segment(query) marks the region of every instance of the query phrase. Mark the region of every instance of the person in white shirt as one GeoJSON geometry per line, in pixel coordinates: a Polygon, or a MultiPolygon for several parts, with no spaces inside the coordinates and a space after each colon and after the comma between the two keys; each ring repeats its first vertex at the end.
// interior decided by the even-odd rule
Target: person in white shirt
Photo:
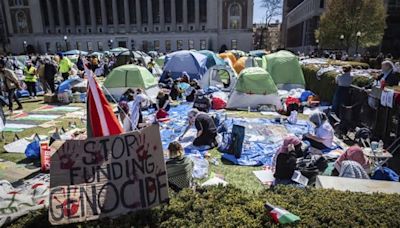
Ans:
{"type": "Polygon", "coordinates": [[[310,117],[310,121],[316,126],[315,130],[315,134],[307,134],[303,136],[303,140],[308,141],[310,142],[311,146],[317,149],[322,150],[331,148],[333,146],[334,130],[330,123],[329,122],[327,117],[325,113],[319,112],[321,113],[315,113],[310,117]]]}

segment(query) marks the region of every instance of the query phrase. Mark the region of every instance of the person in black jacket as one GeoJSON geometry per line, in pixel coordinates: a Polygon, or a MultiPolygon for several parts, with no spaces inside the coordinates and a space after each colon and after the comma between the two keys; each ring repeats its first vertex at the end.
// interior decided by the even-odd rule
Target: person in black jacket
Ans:
{"type": "Polygon", "coordinates": [[[275,181],[274,185],[281,184],[297,184],[291,180],[291,179],[296,169],[297,157],[302,157],[303,153],[301,147],[301,140],[294,136],[289,136],[284,139],[283,146],[279,150],[276,155],[274,159],[275,167],[275,174],[274,172],[275,181]]]}
{"type": "Polygon", "coordinates": [[[58,68],[54,62],[49,58],[46,58],[45,61],[44,74],[44,78],[50,89],[52,93],[55,93],[55,84],[54,79],[55,81],[55,76],[57,73],[57,68],[58,68]]]}
{"type": "Polygon", "coordinates": [[[382,63],[382,73],[376,80],[380,82],[380,83],[385,82],[383,83],[387,86],[395,86],[399,85],[400,79],[400,77],[398,73],[394,71],[394,64],[390,61],[385,61],[383,62],[382,63]]]}

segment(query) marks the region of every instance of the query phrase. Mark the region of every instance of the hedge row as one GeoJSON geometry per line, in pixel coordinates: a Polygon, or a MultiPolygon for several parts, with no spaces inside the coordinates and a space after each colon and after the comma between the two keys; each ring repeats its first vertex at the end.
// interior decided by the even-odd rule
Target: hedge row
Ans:
{"type": "MultiPolygon", "coordinates": [[[[215,187],[203,189],[199,189],[195,192],[189,189],[172,196],[170,203],[153,209],[125,215],[115,219],[105,219],[79,224],[80,227],[262,227],[272,227],[276,226],[267,214],[263,206],[266,201],[284,208],[301,217],[301,221],[294,225],[305,227],[400,227],[399,213],[400,209],[400,195],[369,194],[342,192],[332,190],[312,189],[298,189],[286,186],[281,186],[272,190],[266,190],[260,193],[248,193],[233,187],[215,187]]],[[[32,227],[36,226],[45,227],[51,226],[47,220],[47,211],[43,210],[34,212],[14,222],[11,227],[32,227]]]]}
{"type": "MultiPolygon", "coordinates": [[[[324,73],[318,80],[317,73],[320,68],[315,65],[303,65],[302,68],[306,83],[306,89],[310,90],[320,96],[321,101],[328,102],[332,102],[336,87],[335,79],[338,74],[334,72],[330,72],[324,73]]],[[[355,77],[353,84],[358,86],[363,87],[371,83],[371,79],[365,77],[359,76],[361,77],[355,77]]],[[[359,65],[363,65],[365,63],[356,63],[359,65]]]]}

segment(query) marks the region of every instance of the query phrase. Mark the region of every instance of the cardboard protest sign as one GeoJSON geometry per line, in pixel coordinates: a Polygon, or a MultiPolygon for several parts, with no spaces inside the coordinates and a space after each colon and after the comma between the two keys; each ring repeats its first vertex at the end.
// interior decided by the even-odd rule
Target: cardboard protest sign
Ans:
{"type": "Polygon", "coordinates": [[[85,140],[73,140],[65,142],[57,152],[51,157],[50,184],[49,220],[53,225],[94,220],[105,217],[113,217],[133,211],[149,208],[168,201],[168,189],[166,171],[159,129],[159,125],[153,125],[140,131],[132,132],[114,136],[93,138],[85,140]]]}

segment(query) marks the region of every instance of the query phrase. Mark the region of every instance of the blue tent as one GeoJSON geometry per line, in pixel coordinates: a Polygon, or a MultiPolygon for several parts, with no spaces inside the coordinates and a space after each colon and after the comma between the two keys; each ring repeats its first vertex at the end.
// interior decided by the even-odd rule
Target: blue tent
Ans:
{"type": "Polygon", "coordinates": [[[204,55],[207,57],[207,64],[206,64],[208,69],[216,65],[226,65],[225,61],[219,57],[213,52],[208,50],[202,50],[197,52],[204,55]]]}
{"type": "Polygon", "coordinates": [[[206,73],[207,69],[207,58],[205,55],[190,51],[179,51],[170,54],[166,56],[163,74],[161,76],[160,80],[162,83],[165,79],[166,75],[170,72],[172,73],[172,79],[176,79],[182,76],[182,72],[187,72],[191,79],[200,79],[206,73]]]}

